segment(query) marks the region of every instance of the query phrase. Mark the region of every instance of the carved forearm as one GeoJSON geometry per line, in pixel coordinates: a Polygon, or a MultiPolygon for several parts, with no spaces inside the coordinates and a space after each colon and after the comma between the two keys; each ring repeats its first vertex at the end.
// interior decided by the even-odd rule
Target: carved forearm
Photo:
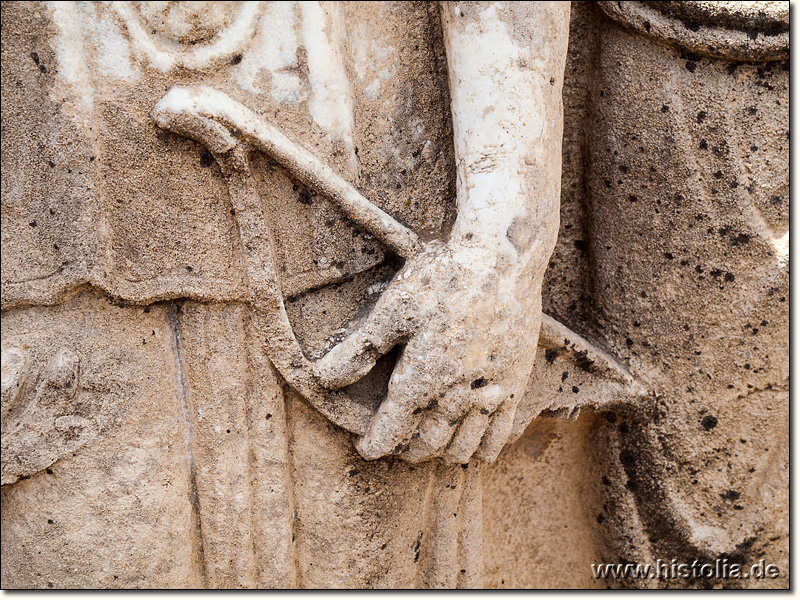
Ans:
{"type": "MultiPolygon", "coordinates": [[[[527,263],[532,256],[548,259],[557,231],[561,168],[562,111],[561,92],[568,37],[570,3],[554,2],[501,4],[490,2],[444,2],[442,16],[447,52],[458,177],[457,189],[458,215],[452,239],[478,246],[492,256],[503,257],[512,264],[527,263]]],[[[503,268],[502,259],[495,267],[503,268]]]]}

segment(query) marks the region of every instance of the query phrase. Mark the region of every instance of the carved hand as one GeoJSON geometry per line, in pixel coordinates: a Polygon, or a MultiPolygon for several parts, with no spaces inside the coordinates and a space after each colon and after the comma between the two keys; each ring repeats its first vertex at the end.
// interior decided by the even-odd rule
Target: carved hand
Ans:
{"type": "Polygon", "coordinates": [[[388,395],[372,419],[367,432],[357,444],[359,452],[368,459],[394,453],[414,462],[441,455],[450,462],[466,462],[475,454],[485,460],[494,460],[508,438],[518,403],[532,367],[541,317],[540,295],[527,277],[520,278],[519,267],[498,268],[496,258],[480,245],[453,240],[447,244],[433,243],[404,267],[378,301],[367,322],[317,364],[322,379],[333,388],[357,379],[374,364],[374,359],[397,343],[406,343],[389,383],[388,395]],[[333,370],[336,365],[362,365],[360,372],[349,371],[345,380],[333,370]]]}
{"type": "Polygon", "coordinates": [[[308,398],[321,413],[351,432],[364,433],[357,448],[368,459],[395,452],[412,461],[440,454],[460,463],[474,454],[493,461],[509,434],[519,397],[532,367],[541,321],[541,281],[557,235],[562,123],[561,92],[569,17],[569,3],[524,3],[506,6],[489,2],[476,4],[464,12],[460,3],[443,4],[442,19],[448,63],[457,173],[457,218],[448,243],[432,243],[420,252],[418,237],[362,197],[348,182],[251,111],[212,89],[173,88],[157,105],[153,115],[160,126],[204,143],[225,168],[245,253],[251,300],[275,365],[290,384],[308,398]],[[241,146],[228,129],[233,126],[240,137],[274,157],[302,182],[335,201],[347,215],[409,261],[379,300],[365,324],[315,364],[304,356],[287,319],[260,206],[241,146]],[[343,403],[340,389],[366,375],[379,357],[397,344],[406,344],[390,381],[388,396],[373,416],[364,405],[343,403]]]}
{"type": "Polygon", "coordinates": [[[441,13],[447,53],[457,169],[457,219],[447,244],[433,243],[407,263],[378,302],[368,322],[316,364],[320,382],[333,390],[368,372],[377,357],[397,343],[406,343],[390,381],[388,393],[356,447],[367,459],[395,453],[414,461],[441,454],[449,461],[466,462],[474,454],[493,461],[509,436],[518,402],[532,368],[541,320],[541,284],[557,236],[562,123],[561,92],[569,17],[569,4],[500,5],[480,2],[465,8],[459,3],[445,3],[441,13]]]}

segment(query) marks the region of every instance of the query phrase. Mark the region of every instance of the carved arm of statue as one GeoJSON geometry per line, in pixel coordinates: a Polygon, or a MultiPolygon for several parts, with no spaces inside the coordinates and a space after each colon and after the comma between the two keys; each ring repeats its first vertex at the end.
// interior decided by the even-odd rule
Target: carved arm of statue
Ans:
{"type": "Polygon", "coordinates": [[[422,253],[409,261],[390,285],[363,326],[319,362],[321,371],[332,365],[362,363],[364,369],[345,380],[330,374],[330,383],[340,386],[358,378],[374,364],[374,359],[399,343],[406,343],[391,379],[387,396],[357,446],[366,459],[399,452],[412,462],[442,453],[446,460],[466,463],[474,453],[486,460],[494,460],[508,438],[517,406],[533,366],[541,320],[541,285],[558,230],[561,162],[562,112],[561,92],[569,23],[569,3],[498,4],[497,3],[443,3],[442,16],[448,62],[458,177],[456,222],[448,241],[429,244],[422,253]]]}
{"type": "Polygon", "coordinates": [[[253,315],[271,359],[284,378],[328,419],[359,436],[358,451],[368,459],[396,453],[413,462],[439,455],[452,462],[467,462],[474,455],[492,462],[509,438],[518,406],[534,366],[540,330],[549,347],[577,345],[616,381],[633,382],[613,359],[541,312],[542,281],[558,232],[561,161],[562,115],[561,92],[569,26],[569,3],[517,3],[508,5],[480,3],[444,3],[442,19],[449,70],[457,175],[457,219],[448,239],[423,245],[417,235],[372,204],[334,170],[287,137],[277,127],[223,93],[206,87],[174,87],[156,106],[152,116],[160,127],[201,142],[215,157],[227,179],[245,260],[253,315]],[[263,209],[249,166],[245,144],[270,154],[299,181],[335,202],[346,215],[407,261],[357,329],[318,361],[308,360],[293,333],[286,312],[263,209]],[[351,400],[343,388],[365,376],[382,356],[399,344],[403,347],[389,383],[388,394],[376,411],[351,400]]]}

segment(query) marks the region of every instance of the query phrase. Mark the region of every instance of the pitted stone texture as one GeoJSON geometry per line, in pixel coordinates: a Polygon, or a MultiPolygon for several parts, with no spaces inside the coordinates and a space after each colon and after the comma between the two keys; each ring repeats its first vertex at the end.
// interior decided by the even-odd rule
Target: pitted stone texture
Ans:
{"type": "MultiPolygon", "coordinates": [[[[788,42],[782,3],[573,3],[566,67],[543,68],[566,45],[566,25],[537,31],[534,19],[566,5],[453,2],[445,19],[437,3],[50,3],[4,3],[2,35],[3,587],[249,587],[702,587],[707,580],[636,582],[592,579],[591,563],[688,559],[776,563],[780,579],[715,582],[716,587],[788,587],[788,42]],[[359,438],[338,428],[294,392],[269,360],[254,312],[229,175],[204,146],[158,128],[151,111],[173,86],[211,87],[273,124],[433,248],[455,238],[475,244],[525,196],[467,202],[486,176],[496,190],[523,186],[537,203],[535,214],[507,222],[497,246],[510,251],[490,269],[483,255],[463,267],[487,273],[463,294],[448,295],[447,264],[405,264],[435,278],[414,280],[437,331],[415,331],[449,343],[489,325],[485,319],[452,332],[461,299],[490,296],[515,253],[537,243],[535,270],[517,278],[516,297],[545,309],[511,332],[493,331],[498,352],[522,347],[503,359],[523,381],[509,443],[493,463],[408,462],[409,454],[366,460],[355,450],[359,438]],[[473,87],[476,65],[498,66],[484,52],[515,57],[490,87],[473,87]],[[516,170],[502,171],[507,149],[474,154],[488,138],[529,148],[516,170]],[[489,107],[484,100],[510,81],[523,81],[489,107]],[[501,104],[519,97],[528,120],[501,104]],[[504,214],[482,217],[492,207],[508,207],[504,214]]],[[[316,361],[360,328],[404,266],[384,244],[261,150],[247,150],[291,327],[309,360],[316,361]]],[[[403,348],[395,348],[345,391],[374,411],[382,400],[403,348]]],[[[465,402],[492,389],[481,373],[462,381],[465,402]]],[[[453,361],[451,372],[494,354],[480,348],[453,361]]],[[[446,381],[442,378],[408,378],[427,390],[446,381]]]]}

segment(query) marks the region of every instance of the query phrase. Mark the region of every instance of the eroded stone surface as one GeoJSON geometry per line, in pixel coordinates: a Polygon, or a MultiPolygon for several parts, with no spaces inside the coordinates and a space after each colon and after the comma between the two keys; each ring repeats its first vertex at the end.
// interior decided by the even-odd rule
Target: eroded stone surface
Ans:
{"type": "Polygon", "coordinates": [[[24,3],[3,4],[2,377],[3,587],[705,587],[788,587],[788,16],[779,3],[689,2],[573,3],[363,3],[348,2],[24,3]],[[593,579],[592,563],[723,558],[748,565],[762,558],[779,566],[780,578],[743,581],[593,579]]]}

